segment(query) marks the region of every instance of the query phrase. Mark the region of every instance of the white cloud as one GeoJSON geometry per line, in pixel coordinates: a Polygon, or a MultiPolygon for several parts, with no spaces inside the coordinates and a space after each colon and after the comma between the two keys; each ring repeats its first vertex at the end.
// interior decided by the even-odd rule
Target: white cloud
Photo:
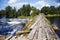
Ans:
{"type": "Polygon", "coordinates": [[[21,2],[17,2],[17,0],[11,0],[8,2],[8,6],[9,5],[13,7],[17,7],[15,8],[18,9],[22,7],[24,3],[25,4],[30,4],[32,6],[37,7],[35,8],[40,9],[44,6],[50,6],[48,3],[43,0],[41,0],[37,2],[33,3],[21,2]]]}
{"type": "Polygon", "coordinates": [[[48,3],[43,0],[41,0],[33,4],[30,5],[36,7],[38,9],[40,9],[44,6],[50,6],[48,3]]]}
{"type": "Polygon", "coordinates": [[[24,3],[20,2],[17,2],[19,3],[7,4],[10,5],[13,9],[15,7],[17,9],[21,8],[24,4],[27,5],[25,4],[29,4],[27,3],[22,2],[24,3]]]}
{"type": "MultiPolygon", "coordinates": [[[[27,2],[24,0],[23,2],[20,0],[9,0],[6,4],[5,3],[3,8],[4,10],[6,6],[10,5],[12,7],[16,7],[16,9],[18,9],[22,7],[24,3],[25,4],[30,4],[32,6],[37,7],[35,8],[40,9],[44,6],[59,6],[60,4],[60,3],[58,3],[52,0],[43,0],[35,1],[37,2],[33,3],[34,0],[31,1],[33,2],[28,2],[27,0],[27,2]]],[[[0,7],[0,9],[1,9],[1,8],[0,7]]]]}
{"type": "Polygon", "coordinates": [[[9,0],[8,4],[9,2],[9,4],[17,2],[17,0],[9,0]]]}
{"type": "Polygon", "coordinates": [[[60,3],[57,3],[59,7],[60,3]]]}

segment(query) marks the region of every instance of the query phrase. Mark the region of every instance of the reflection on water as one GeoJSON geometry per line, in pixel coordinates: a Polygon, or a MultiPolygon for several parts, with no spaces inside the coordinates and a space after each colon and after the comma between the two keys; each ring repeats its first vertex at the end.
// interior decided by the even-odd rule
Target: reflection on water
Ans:
{"type": "MultiPolygon", "coordinates": [[[[56,25],[60,30],[60,22],[60,17],[48,17],[48,18],[52,24],[56,25]]],[[[57,29],[57,31],[55,31],[60,38],[60,31],[59,29],[58,31],[57,29]]]]}
{"type": "Polygon", "coordinates": [[[9,35],[14,33],[12,32],[15,32],[22,29],[23,28],[23,24],[24,24],[26,20],[18,19],[14,18],[16,19],[9,19],[4,18],[0,19],[0,34],[5,34],[5,35],[9,34],[9,35]]]}

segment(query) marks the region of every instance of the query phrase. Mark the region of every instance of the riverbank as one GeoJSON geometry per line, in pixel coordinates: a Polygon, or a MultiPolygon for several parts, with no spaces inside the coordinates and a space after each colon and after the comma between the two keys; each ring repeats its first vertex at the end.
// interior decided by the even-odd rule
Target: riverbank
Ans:
{"type": "Polygon", "coordinates": [[[36,16],[20,16],[17,18],[34,18],[36,16]]]}
{"type": "MultiPolygon", "coordinates": [[[[60,16],[60,14],[47,14],[46,17],[59,17],[60,16]]],[[[34,18],[35,16],[19,16],[18,18],[34,18]]],[[[36,15],[37,16],[37,15],[36,15]]]]}
{"type": "Polygon", "coordinates": [[[60,14],[47,14],[46,17],[55,17],[60,16],[60,14]]]}
{"type": "MultiPolygon", "coordinates": [[[[28,32],[31,31],[29,29],[31,25],[33,25],[36,20],[36,18],[37,16],[34,17],[27,17],[28,18],[30,19],[25,24],[24,28],[21,31],[19,31],[16,34],[17,37],[21,36],[22,34],[27,35],[28,32]],[[23,30],[23,33],[22,33],[23,30]]],[[[23,17],[24,18],[24,17],[23,17]]],[[[25,17],[26,18],[26,17],[25,17]]]]}

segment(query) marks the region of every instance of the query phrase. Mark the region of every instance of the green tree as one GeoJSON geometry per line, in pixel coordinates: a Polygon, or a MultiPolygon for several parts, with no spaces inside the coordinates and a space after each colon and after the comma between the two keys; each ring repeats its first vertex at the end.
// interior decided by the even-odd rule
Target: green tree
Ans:
{"type": "Polygon", "coordinates": [[[12,7],[8,6],[7,6],[5,10],[6,10],[6,17],[8,17],[8,18],[13,16],[11,15],[12,7]]]}
{"type": "Polygon", "coordinates": [[[11,12],[12,16],[13,17],[15,17],[13,18],[17,17],[16,8],[14,6],[14,10],[13,8],[11,12]]]}
{"type": "Polygon", "coordinates": [[[49,11],[48,9],[49,12],[48,13],[52,14],[56,14],[57,13],[57,9],[53,6],[50,6],[49,11]]]}
{"type": "Polygon", "coordinates": [[[56,14],[57,13],[57,9],[53,6],[48,7],[45,6],[41,9],[41,13],[50,14],[56,14]]]}
{"type": "Polygon", "coordinates": [[[50,8],[45,6],[41,9],[41,13],[49,14],[48,13],[49,9],[50,8]]]}
{"type": "Polygon", "coordinates": [[[18,15],[23,16],[21,15],[26,16],[30,16],[30,14],[31,8],[29,4],[27,5],[23,5],[23,7],[18,10],[18,15]]]}
{"type": "Polygon", "coordinates": [[[0,15],[2,16],[6,16],[5,11],[6,10],[0,10],[0,15]]]}
{"type": "Polygon", "coordinates": [[[60,14],[60,6],[58,6],[57,9],[57,13],[60,14]]]}
{"type": "Polygon", "coordinates": [[[39,14],[41,12],[39,10],[34,7],[32,7],[32,12],[31,16],[35,16],[39,14]]]}
{"type": "Polygon", "coordinates": [[[31,8],[29,4],[27,5],[26,6],[25,12],[26,10],[25,15],[26,16],[30,16],[30,14],[31,8]]]}

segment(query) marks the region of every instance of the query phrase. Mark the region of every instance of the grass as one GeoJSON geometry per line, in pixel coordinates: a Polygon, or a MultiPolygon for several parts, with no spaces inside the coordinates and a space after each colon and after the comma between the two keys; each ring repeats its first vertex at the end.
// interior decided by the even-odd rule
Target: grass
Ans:
{"type": "MultiPolygon", "coordinates": [[[[25,27],[21,30],[24,31],[31,31],[29,29],[31,26],[36,20],[36,15],[35,17],[29,16],[30,17],[21,16],[18,18],[28,18],[32,19],[30,22],[30,20],[26,22],[25,27]]],[[[15,35],[18,37],[22,35],[20,34],[15,35]]],[[[23,34],[25,36],[28,34],[23,34]]]]}
{"type": "Polygon", "coordinates": [[[60,14],[48,14],[45,16],[50,17],[60,16],[60,14]]]}
{"type": "Polygon", "coordinates": [[[17,18],[33,18],[35,16],[20,16],[17,18]]]}
{"type": "Polygon", "coordinates": [[[30,18],[33,20],[26,22],[26,24],[23,30],[29,30],[29,26],[30,28],[31,26],[35,21],[36,20],[35,17],[30,18]]]}

